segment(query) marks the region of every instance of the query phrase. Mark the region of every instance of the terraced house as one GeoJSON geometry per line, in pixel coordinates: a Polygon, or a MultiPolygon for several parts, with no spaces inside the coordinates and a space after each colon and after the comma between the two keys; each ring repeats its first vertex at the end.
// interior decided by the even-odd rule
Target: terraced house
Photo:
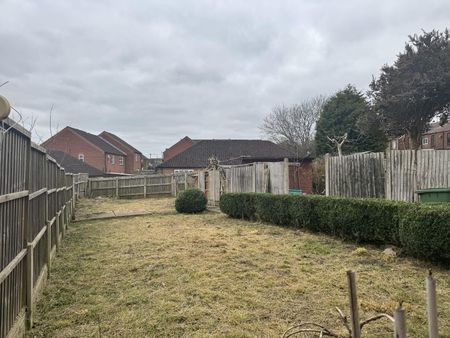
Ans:
{"type": "Polygon", "coordinates": [[[98,169],[107,174],[126,174],[126,162],[131,160],[134,161],[134,157],[130,159],[125,151],[122,150],[101,136],[93,134],[68,126],[44,142],[42,146],[49,150],[63,152],[98,169]]]}

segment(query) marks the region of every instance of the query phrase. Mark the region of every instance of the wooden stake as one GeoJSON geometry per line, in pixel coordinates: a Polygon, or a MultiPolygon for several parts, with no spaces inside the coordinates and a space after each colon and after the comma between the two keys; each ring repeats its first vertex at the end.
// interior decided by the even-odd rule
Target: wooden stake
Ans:
{"type": "Polygon", "coordinates": [[[407,338],[406,331],[405,311],[402,309],[402,305],[401,301],[398,307],[394,312],[395,328],[395,338],[407,338]]]}
{"type": "Polygon", "coordinates": [[[355,272],[351,271],[347,271],[348,284],[351,316],[352,334],[352,338],[361,338],[361,333],[359,319],[359,310],[357,298],[356,283],[355,272]]]}
{"type": "Polygon", "coordinates": [[[429,274],[426,279],[427,303],[428,325],[429,338],[438,338],[439,335],[438,330],[437,303],[436,298],[436,284],[432,274],[431,270],[429,270],[429,274]]]}

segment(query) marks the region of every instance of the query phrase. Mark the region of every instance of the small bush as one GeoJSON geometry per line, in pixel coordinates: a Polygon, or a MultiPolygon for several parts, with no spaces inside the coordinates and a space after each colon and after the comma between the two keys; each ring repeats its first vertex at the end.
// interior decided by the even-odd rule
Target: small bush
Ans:
{"type": "Polygon", "coordinates": [[[189,189],[180,193],[176,199],[175,203],[175,207],[178,213],[198,213],[206,210],[207,200],[203,192],[197,189],[189,189]]]}
{"type": "Polygon", "coordinates": [[[434,205],[418,205],[407,212],[403,212],[400,223],[399,235],[401,244],[406,252],[412,256],[424,258],[432,260],[438,260],[450,262],[450,209],[448,206],[434,205]]]}
{"type": "Polygon", "coordinates": [[[256,194],[250,193],[228,193],[222,195],[220,199],[219,206],[221,211],[231,217],[236,218],[251,220],[255,220],[255,214],[256,210],[255,201],[256,194]]]}

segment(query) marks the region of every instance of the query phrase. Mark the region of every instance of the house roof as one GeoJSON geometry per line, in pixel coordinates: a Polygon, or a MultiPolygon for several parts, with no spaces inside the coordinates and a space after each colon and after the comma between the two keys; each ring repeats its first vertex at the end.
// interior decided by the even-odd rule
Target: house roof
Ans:
{"type": "Polygon", "coordinates": [[[232,160],[246,157],[247,162],[250,158],[255,161],[268,161],[281,160],[284,158],[294,158],[295,156],[290,152],[270,141],[262,140],[216,140],[200,140],[189,148],[159,165],[158,168],[205,168],[208,164],[208,160],[211,156],[215,156],[222,162],[226,163],[232,160]]]}
{"type": "Polygon", "coordinates": [[[90,133],[71,127],[66,127],[76,133],[90,142],[96,146],[101,149],[106,153],[125,156],[127,155],[121,150],[99,136],[90,133]]]}
{"type": "Polygon", "coordinates": [[[84,162],[77,159],[66,153],[62,151],[52,150],[47,150],[47,153],[53,158],[65,169],[67,173],[72,173],[76,174],[81,173],[86,173],[92,177],[99,176],[103,176],[104,172],[84,162]]]}
{"type": "Polygon", "coordinates": [[[99,133],[99,137],[102,137],[102,135],[106,134],[111,137],[115,139],[118,142],[128,147],[134,151],[134,152],[138,154],[142,154],[139,150],[135,148],[131,145],[116,135],[106,131],[103,131],[100,135],[99,133]]]}
{"type": "Polygon", "coordinates": [[[450,123],[447,123],[441,126],[440,125],[440,124],[436,122],[437,123],[432,123],[430,124],[430,128],[426,133],[425,131],[424,135],[437,133],[442,132],[450,131],[450,123]]]}

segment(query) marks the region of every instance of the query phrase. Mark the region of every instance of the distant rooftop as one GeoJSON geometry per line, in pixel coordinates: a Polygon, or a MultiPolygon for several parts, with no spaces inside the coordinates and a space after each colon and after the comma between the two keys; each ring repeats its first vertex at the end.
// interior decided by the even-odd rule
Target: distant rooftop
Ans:
{"type": "Polygon", "coordinates": [[[100,136],[89,133],[82,130],[71,127],[68,126],[67,128],[73,131],[89,141],[90,142],[105,152],[110,154],[126,156],[126,154],[118,148],[113,145],[109,142],[100,137],[100,136]]]}
{"type": "Polygon", "coordinates": [[[269,161],[282,160],[285,158],[295,158],[294,154],[270,141],[264,140],[244,140],[222,139],[213,139],[209,140],[200,140],[189,148],[169,159],[158,166],[160,168],[203,168],[207,167],[209,158],[213,156],[217,157],[221,161],[229,161],[233,159],[239,159],[244,157],[248,160],[251,159],[257,161],[269,161]]]}

